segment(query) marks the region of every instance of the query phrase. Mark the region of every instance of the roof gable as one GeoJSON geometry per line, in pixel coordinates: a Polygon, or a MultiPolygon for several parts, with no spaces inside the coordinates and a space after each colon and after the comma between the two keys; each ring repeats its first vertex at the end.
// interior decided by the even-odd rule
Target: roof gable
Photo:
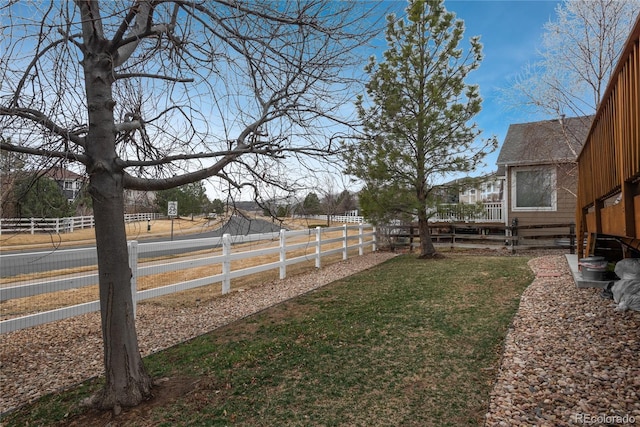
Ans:
{"type": "Polygon", "coordinates": [[[538,164],[562,162],[575,162],[587,136],[593,116],[583,116],[510,125],[497,160],[497,165],[534,164],[538,164]]]}
{"type": "Polygon", "coordinates": [[[76,173],[65,168],[57,167],[53,167],[45,171],[44,175],[57,181],[66,180],[83,181],[85,177],[76,173]]]}

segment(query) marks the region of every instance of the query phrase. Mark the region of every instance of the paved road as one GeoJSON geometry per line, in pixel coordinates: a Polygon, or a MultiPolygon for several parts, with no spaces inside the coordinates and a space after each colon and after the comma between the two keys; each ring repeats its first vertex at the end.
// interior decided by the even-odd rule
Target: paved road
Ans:
{"type": "MultiPolygon", "coordinates": [[[[96,247],[86,247],[84,248],[34,251],[7,253],[0,255],[0,277],[5,278],[27,273],[42,272],[64,268],[73,268],[93,265],[97,263],[96,247]]],[[[217,230],[191,235],[181,236],[180,240],[222,237],[223,234],[238,235],[259,234],[280,231],[279,224],[259,219],[249,219],[239,216],[232,216],[228,222],[217,230]]],[[[152,257],[189,252],[188,248],[180,250],[159,250],[142,254],[141,257],[152,257]]],[[[143,242],[153,242],[168,241],[169,237],[145,240],[143,242]]]]}

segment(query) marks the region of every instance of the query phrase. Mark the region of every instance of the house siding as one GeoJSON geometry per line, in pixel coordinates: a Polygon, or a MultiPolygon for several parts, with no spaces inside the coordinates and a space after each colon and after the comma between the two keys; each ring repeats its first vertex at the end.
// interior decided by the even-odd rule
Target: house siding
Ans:
{"type": "MultiPolygon", "coordinates": [[[[561,224],[575,223],[576,197],[576,187],[577,189],[575,164],[561,164],[555,166],[556,176],[556,209],[552,211],[537,211],[515,210],[510,200],[508,204],[508,215],[510,226],[515,218],[519,226],[536,225],[561,224]]],[[[564,234],[567,232],[566,228],[558,229],[548,229],[518,230],[520,236],[549,234],[547,235],[560,234],[564,234]]],[[[509,173],[519,168],[510,168],[509,173]]],[[[542,167],[548,167],[551,165],[539,165],[542,167]]],[[[510,192],[509,197],[513,196],[510,192]]]]}

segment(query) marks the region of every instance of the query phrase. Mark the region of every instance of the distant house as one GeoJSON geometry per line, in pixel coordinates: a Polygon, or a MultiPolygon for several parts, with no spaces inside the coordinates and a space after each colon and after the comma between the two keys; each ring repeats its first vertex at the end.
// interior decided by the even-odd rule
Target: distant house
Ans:
{"type": "Polygon", "coordinates": [[[497,202],[502,200],[504,180],[503,176],[499,175],[495,172],[490,174],[475,178],[468,184],[461,187],[459,193],[458,199],[460,203],[471,204],[481,202],[497,202]]]}
{"type": "Polygon", "coordinates": [[[516,220],[519,225],[535,225],[569,223],[575,222],[577,183],[576,161],[589,130],[593,116],[566,118],[510,125],[497,160],[498,169],[504,170],[505,184],[505,223],[509,224],[516,220]]]}
{"type": "MultiPolygon", "coordinates": [[[[76,173],[65,168],[58,167],[54,167],[45,172],[44,176],[54,180],[58,185],[69,202],[74,202],[80,193],[83,187],[88,181],[87,177],[76,173]]],[[[151,192],[135,190],[124,190],[125,213],[129,213],[152,212],[155,200],[155,193],[151,192]]],[[[90,211],[85,211],[80,214],[90,214],[90,211]]]]}
{"type": "Polygon", "coordinates": [[[61,167],[53,167],[45,172],[44,176],[48,177],[56,182],[69,202],[74,202],[78,196],[86,180],[86,177],[61,167]]]}
{"type": "Polygon", "coordinates": [[[442,184],[433,192],[440,203],[451,204],[463,203],[464,204],[473,204],[481,202],[498,202],[502,200],[504,175],[497,172],[494,172],[489,174],[473,178],[461,178],[442,184]]]}
{"type": "Polygon", "coordinates": [[[144,213],[153,211],[156,198],[156,193],[147,191],[124,189],[124,197],[125,213],[144,213]]]}
{"type": "Polygon", "coordinates": [[[503,223],[503,202],[504,174],[498,171],[479,177],[470,177],[460,178],[434,187],[432,195],[435,206],[430,209],[430,222],[438,222],[493,223],[503,223]]]}

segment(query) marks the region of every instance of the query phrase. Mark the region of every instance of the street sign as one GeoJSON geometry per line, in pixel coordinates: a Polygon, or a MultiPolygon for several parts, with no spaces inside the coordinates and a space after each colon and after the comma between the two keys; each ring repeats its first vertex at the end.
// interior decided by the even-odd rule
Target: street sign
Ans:
{"type": "Polygon", "coordinates": [[[168,204],[168,216],[174,218],[178,216],[178,202],[176,201],[169,201],[168,204]]]}

